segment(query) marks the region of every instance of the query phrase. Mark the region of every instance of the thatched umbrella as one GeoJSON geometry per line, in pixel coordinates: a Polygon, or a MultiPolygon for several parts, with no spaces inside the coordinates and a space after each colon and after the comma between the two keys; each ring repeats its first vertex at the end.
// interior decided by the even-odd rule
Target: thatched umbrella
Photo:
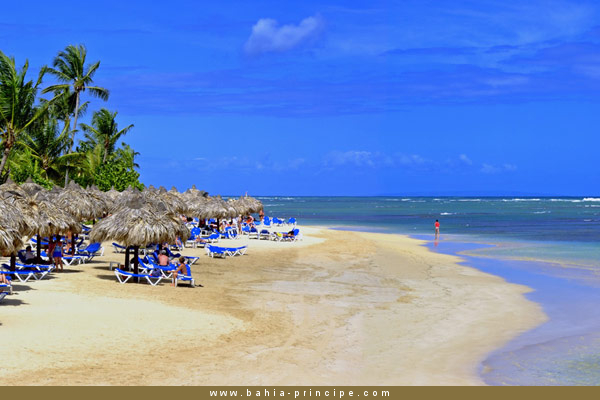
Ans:
{"type": "Polygon", "coordinates": [[[92,219],[96,219],[104,216],[107,211],[108,211],[108,207],[105,194],[99,190],[97,186],[93,185],[84,190],[82,189],[87,195],[92,205],[94,211],[94,215],[92,219]]]}
{"type": "Polygon", "coordinates": [[[208,192],[198,190],[195,185],[191,185],[193,186],[187,190],[182,194],[184,198],[185,201],[189,204],[194,202],[201,198],[207,198],[208,196],[208,192]]]}
{"type": "Polygon", "coordinates": [[[113,213],[123,208],[131,208],[130,204],[132,203],[136,204],[141,201],[144,201],[142,193],[136,188],[135,189],[130,186],[120,193],[120,194],[113,203],[109,204],[109,212],[113,213]]]}
{"type": "Polygon", "coordinates": [[[215,197],[211,197],[207,205],[209,217],[218,219],[223,218],[229,218],[234,217],[238,215],[238,211],[231,205],[227,202],[223,200],[219,195],[215,197]]]}
{"type": "MultiPolygon", "coordinates": [[[[8,192],[0,192],[0,253],[5,254],[14,254],[18,251],[22,244],[22,232],[27,229],[23,216],[18,207],[13,204],[13,200],[8,192]]],[[[15,268],[13,256],[11,257],[11,266],[15,268]]]]}
{"type": "Polygon", "coordinates": [[[31,195],[20,187],[16,186],[13,182],[9,182],[8,185],[2,185],[0,189],[5,202],[9,202],[10,206],[21,213],[20,220],[24,223],[21,227],[17,227],[21,235],[25,235],[29,236],[38,235],[37,246],[38,259],[41,254],[41,237],[54,235],[69,232],[67,231],[80,232],[80,227],[78,221],[69,214],[54,205],[54,201],[50,197],[47,191],[40,190],[36,192],[32,187],[28,187],[29,193],[35,193],[31,195]]]}
{"type": "Polygon", "coordinates": [[[57,205],[80,221],[98,218],[102,216],[107,210],[107,206],[100,193],[89,190],[85,190],[75,183],[70,181],[70,184],[61,191],[56,198],[57,205]]]}
{"type": "Polygon", "coordinates": [[[188,205],[178,196],[174,195],[161,186],[160,189],[146,190],[142,193],[146,202],[155,204],[159,204],[163,205],[170,214],[176,215],[185,214],[188,209],[188,205]]]}
{"type": "Polygon", "coordinates": [[[254,198],[247,195],[240,197],[239,201],[244,202],[242,203],[246,206],[248,214],[249,213],[255,213],[259,212],[264,209],[263,203],[254,198]]]}
{"type": "Polygon", "coordinates": [[[178,236],[184,241],[189,237],[189,230],[176,216],[169,214],[164,207],[144,203],[142,196],[136,200],[132,199],[127,207],[123,207],[111,215],[98,222],[92,229],[90,236],[92,241],[99,242],[107,240],[115,240],[127,247],[125,262],[129,267],[129,250],[133,247],[134,255],[134,273],[138,274],[138,256],[140,247],[152,243],[174,242],[178,236]]]}
{"type": "Polygon", "coordinates": [[[106,192],[104,192],[105,201],[109,202],[113,202],[117,200],[121,193],[114,189],[114,185],[111,189],[106,192]]]}
{"type": "Polygon", "coordinates": [[[39,192],[46,191],[46,189],[39,185],[34,182],[33,181],[31,177],[29,177],[26,181],[20,185],[20,188],[25,191],[28,195],[32,196],[38,193],[39,192]]]}
{"type": "Polygon", "coordinates": [[[56,205],[75,218],[78,223],[78,229],[76,232],[72,231],[70,239],[72,244],[71,249],[72,253],[76,252],[74,244],[76,240],[76,233],[81,232],[81,222],[94,219],[103,216],[107,209],[106,203],[104,201],[103,196],[100,192],[96,192],[92,190],[85,190],[72,180],[54,199],[56,205]]]}
{"type": "Polygon", "coordinates": [[[228,204],[235,209],[238,213],[238,215],[246,215],[251,213],[249,206],[242,200],[240,199],[228,199],[228,204]]]}

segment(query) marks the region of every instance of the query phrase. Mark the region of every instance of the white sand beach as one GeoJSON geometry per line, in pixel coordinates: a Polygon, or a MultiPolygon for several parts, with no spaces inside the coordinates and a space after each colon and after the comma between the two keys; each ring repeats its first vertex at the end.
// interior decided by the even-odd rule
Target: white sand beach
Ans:
{"type": "Polygon", "coordinates": [[[249,244],[248,255],[215,260],[206,256],[203,249],[186,249],[183,254],[202,256],[191,269],[196,281],[205,287],[171,287],[169,281],[156,287],[144,284],[118,284],[107,261],[124,259],[123,254],[115,254],[107,242],[105,255],[85,265],[67,267],[65,273],[53,273],[49,279],[25,284],[14,283],[14,293],[0,304],[0,342],[6,345],[0,366],[0,385],[464,385],[483,385],[476,372],[484,356],[520,333],[546,320],[540,307],[523,296],[527,288],[458,264],[459,258],[430,252],[416,240],[404,236],[353,232],[301,227],[305,240],[293,243],[249,240],[226,241],[234,245],[249,244]]]}

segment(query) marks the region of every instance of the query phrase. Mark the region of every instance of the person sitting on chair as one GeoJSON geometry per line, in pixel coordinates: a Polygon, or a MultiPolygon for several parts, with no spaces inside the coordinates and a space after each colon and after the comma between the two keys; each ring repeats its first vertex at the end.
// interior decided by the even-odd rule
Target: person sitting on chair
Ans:
{"type": "Polygon", "coordinates": [[[35,263],[36,257],[36,256],[33,252],[31,246],[27,245],[29,246],[26,246],[25,252],[24,254],[25,264],[31,264],[35,263]]]}
{"type": "Polygon", "coordinates": [[[12,285],[11,284],[11,280],[4,274],[0,274],[0,284],[12,285]]]}
{"type": "Polygon", "coordinates": [[[168,266],[170,261],[166,250],[162,250],[158,257],[159,266],[168,266]]]}
{"type": "Polygon", "coordinates": [[[187,275],[187,266],[185,262],[187,260],[183,256],[179,258],[179,264],[177,268],[173,273],[172,280],[172,286],[175,286],[175,282],[179,274],[183,275],[187,275]]]}

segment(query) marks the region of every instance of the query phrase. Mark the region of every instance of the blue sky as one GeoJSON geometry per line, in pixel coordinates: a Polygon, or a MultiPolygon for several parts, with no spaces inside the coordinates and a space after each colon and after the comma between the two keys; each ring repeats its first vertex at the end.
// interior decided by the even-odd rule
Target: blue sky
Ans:
{"type": "Polygon", "coordinates": [[[591,1],[382,1],[360,2],[347,1],[261,2],[210,2],[174,0],[158,5],[140,1],[66,2],[34,2],[5,4],[0,19],[0,49],[21,64],[29,58],[32,71],[51,62],[56,53],[69,44],[86,44],[90,61],[101,60],[95,83],[112,90],[108,103],[92,100],[92,109],[118,110],[121,125],[136,124],[125,140],[140,152],[141,178],[144,183],[185,189],[193,184],[212,193],[269,195],[503,194],[600,195],[600,167],[597,162],[600,145],[600,3],[591,1]]]}

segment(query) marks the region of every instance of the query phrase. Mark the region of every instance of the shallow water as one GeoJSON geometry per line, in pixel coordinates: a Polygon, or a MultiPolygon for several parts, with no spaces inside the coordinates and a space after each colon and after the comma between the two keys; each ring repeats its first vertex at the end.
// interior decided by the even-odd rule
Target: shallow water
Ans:
{"type": "Polygon", "coordinates": [[[540,304],[549,318],[548,322],[519,336],[502,348],[492,353],[481,365],[480,372],[485,382],[492,385],[600,385],[600,306],[600,213],[600,198],[555,198],[363,197],[262,197],[267,215],[283,218],[296,217],[300,225],[321,225],[344,229],[374,232],[407,234],[427,241],[427,246],[433,251],[462,256],[468,265],[503,278],[510,282],[525,285],[535,290],[525,296],[540,304]],[[433,222],[440,219],[442,235],[437,244],[433,241],[433,222]]]}
{"type": "Polygon", "coordinates": [[[572,267],[567,270],[562,265],[542,262],[521,261],[471,256],[465,256],[465,252],[469,253],[487,246],[479,244],[442,240],[435,244],[430,237],[417,236],[428,241],[427,247],[436,252],[461,256],[469,266],[504,278],[509,282],[525,285],[535,290],[525,296],[542,305],[544,312],[549,316],[549,321],[517,337],[504,347],[493,352],[481,365],[480,373],[485,382],[491,385],[600,385],[600,307],[596,307],[600,302],[600,277],[588,269],[572,267]]]}

